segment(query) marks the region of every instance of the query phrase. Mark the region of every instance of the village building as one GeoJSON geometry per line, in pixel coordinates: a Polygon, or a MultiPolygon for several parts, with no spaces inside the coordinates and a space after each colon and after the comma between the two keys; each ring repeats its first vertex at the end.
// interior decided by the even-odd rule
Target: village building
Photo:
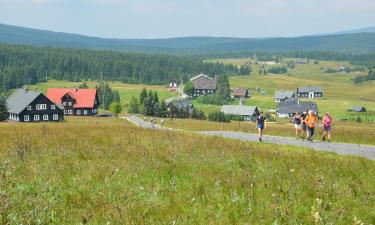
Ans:
{"type": "Polygon", "coordinates": [[[297,111],[298,112],[302,113],[308,110],[312,110],[316,113],[318,113],[318,107],[316,103],[311,101],[300,101],[296,99],[292,99],[287,101],[281,102],[277,105],[276,112],[277,116],[282,118],[293,117],[297,111]]]}
{"type": "Polygon", "coordinates": [[[12,95],[7,98],[8,116],[9,121],[26,122],[36,122],[61,121],[64,119],[63,110],[39,91],[33,91],[26,89],[17,89],[12,95]]]}
{"type": "Polygon", "coordinates": [[[354,106],[348,111],[357,112],[367,112],[367,109],[363,106],[354,106]]]}
{"type": "Polygon", "coordinates": [[[286,100],[295,98],[295,92],[293,91],[286,91],[282,90],[280,91],[276,91],[274,96],[275,100],[275,102],[285,102],[286,100]]]}
{"type": "Polygon", "coordinates": [[[210,96],[214,95],[216,91],[217,87],[217,84],[216,75],[215,78],[212,78],[206,75],[202,74],[200,74],[190,79],[194,87],[193,93],[193,97],[196,97],[201,95],[210,96]]]}
{"type": "Polygon", "coordinates": [[[78,89],[56,88],[49,88],[47,92],[47,97],[53,101],[56,104],[64,108],[64,114],[71,116],[92,116],[98,114],[99,101],[96,89],[78,89]]]}
{"type": "Polygon", "coordinates": [[[249,97],[249,92],[247,88],[235,88],[233,91],[233,98],[249,98],[250,96],[249,97]]]}
{"type": "Polygon", "coordinates": [[[223,105],[220,111],[227,115],[243,116],[244,120],[247,121],[255,121],[257,117],[258,115],[259,117],[259,111],[258,107],[254,106],[250,106],[232,105],[223,105]]]}
{"type": "Polygon", "coordinates": [[[297,96],[300,98],[308,98],[312,99],[315,98],[319,98],[323,97],[323,88],[321,87],[315,86],[308,86],[306,87],[301,87],[297,88],[297,96]]]}

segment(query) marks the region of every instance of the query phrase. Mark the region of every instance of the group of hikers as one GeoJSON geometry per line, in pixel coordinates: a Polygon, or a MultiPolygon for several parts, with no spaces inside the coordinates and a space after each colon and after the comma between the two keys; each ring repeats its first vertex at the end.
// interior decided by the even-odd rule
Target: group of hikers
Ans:
{"type": "MultiPolygon", "coordinates": [[[[316,113],[312,110],[307,110],[301,113],[300,112],[296,112],[292,119],[292,123],[294,127],[297,140],[301,139],[306,140],[313,142],[314,132],[315,134],[315,129],[318,124],[318,117],[316,113]]],[[[323,131],[322,142],[326,141],[331,142],[331,133],[333,121],[331,115],[327,112],[324,116],[322,123],[323,123],[323,131]]],[[[259,141],[262,141],[263,137],[263,132],[266,127],[266,118],[263,112],[261,112],[257,118],[256,123],[256,127],[259,132],[259,141]]]]}

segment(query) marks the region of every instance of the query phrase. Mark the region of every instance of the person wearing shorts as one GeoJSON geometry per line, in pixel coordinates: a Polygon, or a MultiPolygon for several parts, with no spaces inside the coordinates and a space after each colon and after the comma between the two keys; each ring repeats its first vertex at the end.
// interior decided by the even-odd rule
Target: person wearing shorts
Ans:
{"type": "Polygon", "coordinates": [[[299,112],[296,112],[293,118],[292,122],[294,126],[295,129],[295,133],[297,140],[301,137],[300,136],[302,125],[302,118],[299,112]]]}
{"type": "Polygon", "coordinates": [[[324,117],[323,120],[323,135],[322,139],[324,143],[325,140],[328,140],[328,142],[331,142],[331,135],[332,125],[333,121],[332,118],[328,112],[327,112],[324,117]]]}
{"type": "Polygon", "coordinates": [[[264,130],[266,126],[266,119],[263,114],[263,112],[260,112],[260,113],[256,121],[256,129],[258,129],[259,135],[259,139],[260,143],[262,141],[263,133],[264,130]]]}

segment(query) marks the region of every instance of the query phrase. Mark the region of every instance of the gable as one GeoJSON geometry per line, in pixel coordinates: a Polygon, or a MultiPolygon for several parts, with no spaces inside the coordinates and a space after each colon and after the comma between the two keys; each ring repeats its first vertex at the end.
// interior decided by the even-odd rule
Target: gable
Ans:
{"type": "Polygon", "coordinates": [[[17,89],[12,95],[8,97],[7,102],[8,112],[10,113],[19,114],[39,96],[43,94],[42,93],[37,91],[29,91],[22,89],[17,89]]]}
{"type": "Polygon", "coordinates": [[[95,89],[77,89],[55,88],[50,88],[49,87],[47,96],[55,103],[59,105],[63,104],[62,103],[62,98],[66,95],[70,96],[71,98],[75,100],[74,108],[93,108],[95,105],[95,101],[97,98],[97,90],[95,89]]]}

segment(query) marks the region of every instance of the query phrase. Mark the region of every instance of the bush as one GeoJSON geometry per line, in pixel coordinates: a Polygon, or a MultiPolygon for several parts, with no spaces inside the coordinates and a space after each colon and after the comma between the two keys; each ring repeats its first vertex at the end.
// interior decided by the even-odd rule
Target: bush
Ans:
{"type": "Polygon", "coordinates": [[[206,117],[203,111],[202,110],[194,109],[192,113],[192,117],[193,119],[202,120],[206,120],[206,117]]]}
{"type": "Polygon", "coordinates": [[[361,117],[359,115],[356,119],[357,124],[358,123],[361,123],[362,121],[361,117]]]}
{"type": "Polygon", "coordinates": [[[287,73],[288,69],[287,67],[273,67],[269,69],[268,68],[268,73],[278,74],[287,73]]]}
{"type": "Polygon", "coordinates": [[[226,115],[222,112],[216,111],[218,112],[213,112],[209,113],[208,118],[209,121],[224,122],[229,123],[230,121],[230,116],[229,116],[226,115]]]}

